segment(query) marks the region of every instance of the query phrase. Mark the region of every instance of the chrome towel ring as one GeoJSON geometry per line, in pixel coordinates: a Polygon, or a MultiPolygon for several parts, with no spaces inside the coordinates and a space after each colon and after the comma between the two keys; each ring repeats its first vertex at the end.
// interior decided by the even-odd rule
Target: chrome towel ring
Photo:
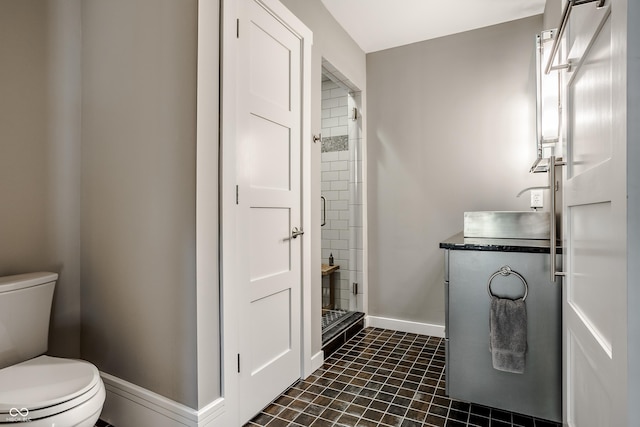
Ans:
{"type": "MultiPolygon", "coordinates": [[[[525,301],[528,294],[528,285],[525,279],[517,272],[513,270],[508,266],[504,266],[498,271],[497,271],[491,275],[488,281],[487,288],[488,293],[492,297],[497,296],[492,293],[491,286],[492,281],[497,275],[508,276],[512,274],[519,278],[522,282],[525,288],[524,295],[521,300],[525,301]]],[[[515,300],[520,298],[516,298],[515,300]]]]}

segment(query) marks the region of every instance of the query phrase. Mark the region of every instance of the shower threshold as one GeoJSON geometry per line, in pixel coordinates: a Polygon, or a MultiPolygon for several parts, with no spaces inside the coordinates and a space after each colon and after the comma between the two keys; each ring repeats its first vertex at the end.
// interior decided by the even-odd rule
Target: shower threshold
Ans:
{"type": "Polygon", "coordinates": [[[329,356],[332,352],[357,333],[364,328],[364,318],[365,314],[361,312],[348,311],[336,309],[338,310],[323,310],[322,315],[322,348],[325,358],[329,356]]]}

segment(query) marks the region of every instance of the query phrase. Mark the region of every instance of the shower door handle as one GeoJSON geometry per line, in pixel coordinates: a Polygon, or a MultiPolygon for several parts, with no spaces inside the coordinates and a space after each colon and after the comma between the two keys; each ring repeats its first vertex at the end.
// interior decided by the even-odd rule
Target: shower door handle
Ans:
{"type": "Polygon", "coordinates": [[[323,196],[319,196],[321,197],[322,205],[322,211],[323,211],[321,227],[326,225],[326,198],[323,196]]]}
{"type": "Polygon", "coordinates": [[[300,229],[299,231],[297,227],[292,228],[291,237],[292,239],[296,239],[299,235],[300,236],[304,234],[304,231],[300,229]]]}

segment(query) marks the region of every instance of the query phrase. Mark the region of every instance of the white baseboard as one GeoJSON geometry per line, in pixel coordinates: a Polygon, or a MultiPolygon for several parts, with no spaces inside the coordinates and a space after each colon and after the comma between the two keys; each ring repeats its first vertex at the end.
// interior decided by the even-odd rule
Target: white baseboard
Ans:
{"type": "Polygon", "coordinates": [[[415,322],[389,318],[373,316],[367,316],[365,319],[366,326],[393,330],[410,333],[433,336],[441,338],[445,338],[445,326],[432,324],[415,322]]]}
{"type": "Polygon", "coordinates": [[[323,365],[324,361],[324,352],[321,350],[313,356],[312,355],[311,362],[311,366],[312,372],[318,369],[323,365]]]}
{"type": "Polygon", "coordinates": [[[196,410],[136,385],[106,373],[100,372],[107,392],[105,403],[100,418],[105,421],[117,427],[175,427],[179,426],[196,427],[226,427],[224,421],[224,398],[219,398],[200,410],[196,410]]]}

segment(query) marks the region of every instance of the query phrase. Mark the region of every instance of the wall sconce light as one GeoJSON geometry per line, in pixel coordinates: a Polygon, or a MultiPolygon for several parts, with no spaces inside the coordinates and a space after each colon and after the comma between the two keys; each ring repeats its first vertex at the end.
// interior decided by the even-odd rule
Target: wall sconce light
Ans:
{"type": "Polygon", "coordinates": [[[560,102],[560,80],[558,72],[545,73],[544,68],[549,60],[556,30],[545,30],[536,36],[536,54],[537,98],[536,107],[537,135],[536,148],[537,156],[536,160],[531,168],[531,172],[547,172],[549,165],[549,158],[553,156],[561,157],[560,146],[561,107],[560,102]]]}

